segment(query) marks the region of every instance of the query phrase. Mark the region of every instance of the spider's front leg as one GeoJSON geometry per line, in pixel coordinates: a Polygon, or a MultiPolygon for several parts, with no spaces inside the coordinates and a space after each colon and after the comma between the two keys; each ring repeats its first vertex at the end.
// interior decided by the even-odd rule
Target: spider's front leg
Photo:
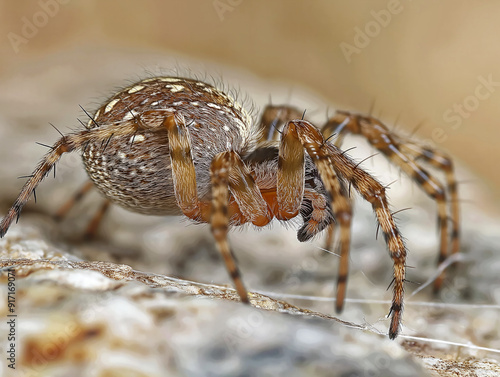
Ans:
{"type": "Polygon", "coordinates": [[[228,272],[234,283],[242,302],[249,303],[247,291],[243,284],[240,271],[239,271],[236,260],[230,247],[227,236],[229,225],[229,211],[228,207],[229,187],[229,178],[230,162],[226,155],[219,155],[213,161],[211,165],[212,203],[212,212],[210,218],[211,230],[216,242],[218,248],[224,260],[228,272]]]}
{"type": "Polygon", "coordinates": [[[242,302],[249,303],[247,291],[244,285],[234,256],[226,236],[230,225],[236,225],[249,221],[258,226],[263,226],[271,220],[272,216],[248,169],[236,152],[230,151],[220,153],[214,157],[210,168],[212,191],[212,199],[210,203],[198,199],[195,168],[191,155],[191,143],[189,133],[183,120],[172,116],[165,119],[164,124],[168,133],[170,154],[175,195],[178,204],[183,213],[188,217],[195,220],[210,223],[212,232],[229,274],[240,297],[242,302]],[[235,199],[229,202],[230,197],[235,199]]]}
{"type": "Polygon", "coordinates": [[[14,220],[18,218],[22,209],[43,179],[52,169],[64,153],[68,153],[82,148],[89,143],[94,142],[100,142],[105,143],[112,137],[117,135],[132,134],[136,131],[136,127],[131,125],[127,126],[122,125],[116,126],[112,126],[86,130],[76,133],[64,136],[56,142],[38,165],[28,180],[22,188],[20,193],[14,203],[0,223],[0,237],[4,236],[14,220]]]}
{"type": "MultiPolygon", "coordinates": [[[[262,133],[258,143],[264,143],[268,141],[279,141],[283,130],[285,126],[289,121],[297,119],[302,119],[303,115],[299,110],[294,107],[286,105],[268,105],[264,110],[260,120],[262,133]]],[[[323,227],[321,223],[330,222],[327,226],[327,234],[325,242],[325,249],[331,250],[334,242],[334,235],[336,228],[334,222],[328,221],[325,217],[324,207],[330,205],[327,203],[323,203],[324,199],[314,191],[305,190],[305,198],[311,201],[313,208],[313,215],[301,232],[305,235],[300,239],[303,241],[308,240],[307,235],[321,231],[323,227]]],[[[343,300],[337,300],[337,311],[341,310],[343,300]]],[[[303,186],[303,182],[292,182],[299,187],[303,186]]],[[[345,291],[345,284],[339,284],[343,286],[340,291],[345,291]]],[[[345,263],[345,272],[347,275],[347,266],[345,263]]]]}
{"type": "MultiPolygon", "coordinates": [[[[375,179],[359,167],[339,149],[325,141],[320,131],[307,121],[297,120],[288,123],[283,132],[283,136],[298,140],[308,153],[317,167],[323,182],[331,197],[333,210],[342,229],[350,222],[350,208],[346,193],[337,189],[340,185],[337,177],[342,177],[349,181],[354,188],[362,195],[364,199],[371,203],[383,232],[391,256],[394,264],[394,277],[393,300],[390,311],[391,319],[389,335],[393,340],[399,333],[402,316],[405,274],[406,248],[400,233],[396,225],[389,207],[384,187],[375,179]]],[[[341,235],[341,244],[345,241],[343,237],[351,231],[347,228],[341,235]]]]}
{"type": "MultiPolygon", "coordinates": [[[[301,121],[291,121],[283,128],[281,141],[279,149],[277,190],[277,198],[279,211],[276,217],[280,219],[288,219],[297,215],[301,206],[302,198],[309,196],[304,191],[305,172],[304,159],[304,149],[306,150],[319,170],[322,180],[330,196],[332,210],[340,230],[340,255],[339,272],[337,281],[336,310],[341,311],[345,300],[348,271],[352,212],[351,205],[345,189],[335,171],[329,165],[328,159],[322,158],[321,150],[325,141],[321,139],[318,143],[310,142],[301,137],[298,124],[302,124],[301,121]]],[[[299,233],[299,240],[305,241],[321,230],[317,228],[324,220],[313,216],[299,233]]],[[[317,211],[317,215],[324,215],[327,211],[317,211]]]]}

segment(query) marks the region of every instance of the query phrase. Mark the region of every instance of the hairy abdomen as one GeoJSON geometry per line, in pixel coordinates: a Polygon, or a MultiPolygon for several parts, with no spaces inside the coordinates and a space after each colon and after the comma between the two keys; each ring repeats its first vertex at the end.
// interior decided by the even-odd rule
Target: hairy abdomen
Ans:
{"type": "Polygon", "coordinates": [[[175,201],[168,149],[168,142],[166,132],[154,132],[150,131],[138,133],[133,137],[114,136],[109,141],[108,145],[94,144],[88,144],[82,155],[84,164],[90,178],[104,196],[120,206],[135,212],[151,215],[176,215],[181,213],[175,201]]]}

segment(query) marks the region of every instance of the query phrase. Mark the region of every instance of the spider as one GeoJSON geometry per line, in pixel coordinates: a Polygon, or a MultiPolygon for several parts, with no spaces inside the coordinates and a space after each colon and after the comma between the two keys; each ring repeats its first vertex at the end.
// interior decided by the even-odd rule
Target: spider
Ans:
{"type": "MultiPolygon", "coordinates": [[[[389,338],[396,339],[401,326],[407,250],[390,210],[385,187],[361,168],[337,146],[346,132],[360,134],[409,174],[438,204],[441,235],[440,262],[448,255],[448,237],[452,240],[452,253],[459,248],[458,208],[452,203],[453,231],[448,233],[446,190],[417,163],[418,157],[441,168],[447,173],[449,193],[456,200],[456,187],[451,160],[442,153],[400,138],[388,131],[382,123],[372,117],[339,112],[327,121],[322,132],[291,106],[268,106],[263,112],[260,123],[255,125],[246,110],[231,97],[212,85],[193,79],[177,77],[152,77],[136,83],[117,93],[96,110],[84,130],[64,135],[52,146],[23,187],[17,199],[0,224],[0,237],[3,237],[39,184],[64,153],[81,151],[83,162],[92,183],[87,183],[77,195],[73,202],[95,185],[107,200],[91,223],[90,232],[94,229],[111,202],[138,213],[153,215],[183,215],[197,223],[209,223],[216,243],[242,302],[249,303],[249,298],[227,238],[229,227],[250,223],[259,227],[269,224],[274,217],[283,222],[301,215],[303,224],[298,231],[298,241],[307,241],[325,229],[328,233],[327,244],[332,244],[335,231],[339,232],[338,243],[340,257],[336,297],[336,311],[343,309],[347,283],[352,211],[349,194],[352,187],[372,205],[394,264],[393,299],[389,314],[390,318],[389,338]],[[336,146],[329,138],[337,132],[336,146]]],[[[57,214],[62,217],[72,205],[70,200],[57,214]]]]}

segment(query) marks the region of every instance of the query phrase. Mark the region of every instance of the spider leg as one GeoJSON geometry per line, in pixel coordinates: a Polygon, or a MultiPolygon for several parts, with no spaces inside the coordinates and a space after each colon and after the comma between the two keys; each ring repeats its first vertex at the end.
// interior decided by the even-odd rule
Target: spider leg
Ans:
{"type": "Polygon", "coordinates": [[[127,126],[123,125],[115,126],[111,126],[84,131],[64,136],[58,140],[40,162],[28,180],[22,188],[20,193],[5,217],[0,221],[0,237],[3,237],[6,233],[14,219],[18,218],[23,207],[30,198],[36,188],[57,162],[64,153],[68,153],[79,149],[89,142],[105,142],[114,135],[131,133],[135,132],[136,127],[132,125],[127,126]]]}
{"type": "Polygon", "coordinates": [[[330,223],[326,230],[326,236],[324,244],[325,245],[324,247],[326,250],[333,251],[333,246],[335,239],[335,223],[330,223]]]}
{"type": "Polygon", "coordinates": [[[61,221],[75,205],[83,199],[83,198],[94,186],[93,182],[89,180],[74,194],[74,196],[61,206],[57,212],[55,213],[54,218],[57,221],[61,221]]]}
{"type": "Polygon", "coordinates": [[[237,204],[230,205],[229,210],[229,217],[231,221],[231,225],[238,225],[247,222],[251,222],[257,226],[263,226],[269,223],[272,219],[273,215],[262,195],[250,172],[249,168],[245,164],[239,155],[233,151],[224,153],[224,158],[229,159],[229,186],[231,194],[237,204]]]}
{"type": "Polygon", "coordinates": [[[106,199],[102,204],[89,223],[84,234],[84,238],[86,239],[90,239],[94,238],[97,232],[99,226],[105,214],[106,214],[110,207],[111,203],[110,201],[106,199]]]}
{"type": "Polygon", "coordinates": [[[408,153],[415,155],[416,159],[420,159],[429,163],[445,172],[447,184],[447,191],[450,197],[451,217],[452,226],[451,239],[451,247],[450,249],[452,254],[457,253],[460,247],[460,217],[457,183],[452,159],[443,152],[427,146],[424,147],[411,142],[407,142],[401,145],[402,149],[408,153]]]}
{"type": "Polygon", "coordinates": [[[322,180],[330,196],[334,215],[339,225],[340,233],[340,255],[339,272],[337,282],[336,309],[339,313],[342,310],[345,298],[348,270],[352,211],[350,201],[334,169],[331,168],[328,155],[323,152],[325,143],[319,131],[306,121],[290,121],[284,128],[280,147],[278,165],[278,184],[277,195],[281,216],[293,216],[294,213],[298,213],[303,195],[304,189],[304,149],[306,150],[319,170],[322,180]],[[311,129],[314,130],[311,136],[311,129]]]}
{"type": "MultiPolygon", "coordinates": [[[[438,224],[440,236],[440,252],[438,260],[438,264],[445,260],[448,254],[449,231],[448,222],[448,208],[446,192],[442,184],[416,161],[412,156],[422,157],[434,165],[446,171],[450,195],[452,199],[451,207],[453,224],[452,232],[453,245],[452,247],[455,253],[459,246],[458,239],[459,235],[458,224],[458,205],[456,201],[456,184],[450,159],[440,154],[436,151],[426,150],[419,151],[412,143],[405,142],[388,130],[386,126],[376,119],[369,116],[363,116],[346,112],[337,112],[327,123],[323,128],[324,135],[335,131],[340,135],[339,140],[348,132],[365,137],[369,143],[381,152],[411,178],[425,193],[436,201],[438,214],[438,224]]],[[[434,289],[438,291],[444,277],[444,272],[435,282],[434,289]]]]}
{"type": "Polygon", "coordinates": [[[169,154],[170,154],[174,191],[177,204],[185,215],[190,218],[195,220],[208,222],[210,216],[209,211],[209,205],[204,205],[207,203],[200,202],[198,198],[195,168],[191,155],[191,145],[190,136],[187,127],[183,118],[177,118],[173,115],[166,117],[163,123],[168,133],[169,154]]]}
{"type": "Polygon", "coordinates": [[[210,223],[213,235],[219,250],[224,260],[227,270],[242,301],[248,303],[248,295],[242,281],[241,275],[227,239],[228,225],[237,225],[251,220],[255,225],[265,225],[271,220],[272,216],[247,167],[236,153],[231,151],[218,154],[213,160],[210,168],[212,188],[212,202],[206,202],[198,198],[194,163],[191,156],[191,143],[188,130],[183,119],[172,116],[165,118],[164,125],[168,132],[170,155],[174,187],[177,203],[186,216],[195,220],[210,223]],[[230,203],[230,197],[234,199],[230,203]]]}
{"type": "MultiPolygon", "coordinates": [[[[61,221],[75,205],[83,199],[83,198],[94,186],[93,182],[89,180],[83,184],[79,190],[74,194],[74,196],[61,206],[54,216],[56,221],[61,221]]],[[[84,239],[91,239],[95,237],[98,228],[101,222],[111,203],[107,198],[105,200],[97,212],[91,220],[87,226],[87,228],[84,234],[84,239]]]]}
{"type": "MultiPolygon", "coordinates": [[[[297,109],[291,106],[283,105],[268,105],[264,110],[260,121],[262,132],[259,144],[268,141],[276,141],[280,140],[280,135],[284,127],[288,121],[302,119],[303,114],[297,109]]],[[[304,193],[304,197],[310,199],[314,208],[312,221],[310,220],[307,225],[307,228],[313,228],[318,226],[323,221],[325,221],[324,216],[325,212],[323,210],[325,205],[320,196],[311,191],[305,190],[304,193]]],[[[330,250],[333,244],[335,229],[335,223],[330,223],[327,228],[327,236],[325,249],[330,250]]],[[[301,187],[302,183],[297,181],[295,183],[295,187],[301,187]]],[[[284,200],[282,203],[286,203],[284,200]]]]}
{"type": "MultiPolygon", "coordinates": [[[[331,117],[323,127],[321,131],[326,141],[332,139],[332,144],[338,147],[342,145],[347,129],[346,127],[351,120],[348,116],[344,116],[349,114],[338,111],[332,118],[331,117]],[[339,118],[337,114],[342,114],[339,118]]],[[[327,233],[325,241],[325,249],[331,250],[335,239],[335,223],[331,223],[327,229],[327,233]]]]}
{"type": "Polygon", "coordinates": [[[280,134],[287,121],[302,118],[302,114],[296,108],[289,106],[281,105],[277,106],[269,105],[263,111],[260,121],[262,132],[259,142],[260,143],[267,141],[276,141],[280,140],[280,134]]]}
{"type": "MultiPolygon", "coordinates": [[[[406,249],[404,242],[396,225],[390,210],[384,187],[375,179],[363,170],[340,150],[336,147],[326,142],[319,130],[307,121],[295,121],[288,124],[295,126],[292,129],[302,143],[314,162],[317,166],[322,180],[335,201],[333,190],[337,176],[345,178],[362,195],[364,199],[371,203],[382,230],[391,256],[394,264],[394,278],[393,299],[390,311],[391,321],[389,332],[389,338],[394,339],[398,335],[402,318],[405,274],[406,249]]],[[[345,208],[337,219],[341,227],[346,218],[350,218],[350,212],[345,208]]],[[[342,203],[349,203],[344,192],[342,203]]],[[[332,202],[335,213],[336,210],[332,202]]]]}
{"type": "Polygon", "coordinates": [[[233,281],[242,302],[249,303],[247,292],[243,284],[236,260],[229,245],[227,234],[229,226],[229,210],[228,206],[229,194],[229,186],[231,157],[230,152],[225,152],[216,156],[212,161],[210,171],[211,175],[212,193],[212,209],[210,219],[212,233],[216,241],[217,246],[224,260],[227,269],[233,281]]]}
{"type": "MultiPolygon", "coordinates": [[[[446,179],[446,187],[449,198],[451,226],[451,243],[450,254],[454,254],[458,252],[460,247],[460,216],[456,178],[454,170],[453,161],[444,153],[428,146],[421,146],[411,142],[406,142],[401,144],[401,149],[407,153],[414,156],[417,160],[420,159],[444,171],[446,179]]],[[[438,292],[444,279],[445,272],[443,271],[440,275],[434,282],[434,291],[438,292]]],[[[438,259],[438,265],[442,263],[446,258],[448,254],[443,254],[442,249],[438,259]]]]}
{"type": "Polygon", "coordinates": [[[337,111],[333,117],[329,118],[321,130],[324,138],[328,140],[332,137],[335,136],[332,142],[335,146],[340,147],[342,144],[344,139],[347,132],[354,132],[356,123],[356,116],[347,112],[341,111],[337,111]]]}

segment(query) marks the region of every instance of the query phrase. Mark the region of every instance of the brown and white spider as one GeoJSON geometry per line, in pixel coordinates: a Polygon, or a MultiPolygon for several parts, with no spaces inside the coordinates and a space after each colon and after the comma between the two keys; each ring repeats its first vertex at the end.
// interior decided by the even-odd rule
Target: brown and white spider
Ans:
{"type": "MultiPolygon", "coordinates": [[[[63,153],[80,150],[89,178],[107,199],[93,225],[106,209],[110,201],[132,211],[153,215],[183,215],[197,222],[210,223],[213,235],[241,300],[248,303],[249,299],[227,239],[228,227],[249,223],[264,227],[274,218],[285,222],[301,214],[303,223],[298,232],[298,241],[307,241],[327,227],[329,245],[337,226],[339,233],[340,262],[337,283],[336,309],[340,312],[344,303],[348,270],[352,211],[348,192],[351,186],[372,205],[394,264],[393,299],[390,311],[391,320],[389,335],[393,340],[398,334],[401,324],[405,275],[406,248],[389,208],[384,186],[363,170],[336,146],[324,138],[338,132],[337,144],[346,132],[361,134],[413,178],[438,204],[441,234],[440,262],[448,255],[448,221],[446,196],[443,187],[416,163],[418,157],[446,170],[452,201],[452,251],[457,252],[459,245],[456,187],[451,160],[438,152],[397,137],[374,118],[340,112],[328,121],[321,132],[295,109],[288,106],[269,106],[264,110],[260,124],[255,125],[245,110],[232,98],[213,86],[197,80],[177,77],[156,77],[141,81],[117,93],[98,109],[84,130],[63,136],[53,145],[23,187],[17,199],[0,224],[0,237],[4,236],[13,220],[17,218],[37,186],[54,166],[63,153]]],[[[79,194],[86,192],[91,187],[88,183],[79,194]]],[[[61,216],[71,204],[60,211],[61,216]]]]}

